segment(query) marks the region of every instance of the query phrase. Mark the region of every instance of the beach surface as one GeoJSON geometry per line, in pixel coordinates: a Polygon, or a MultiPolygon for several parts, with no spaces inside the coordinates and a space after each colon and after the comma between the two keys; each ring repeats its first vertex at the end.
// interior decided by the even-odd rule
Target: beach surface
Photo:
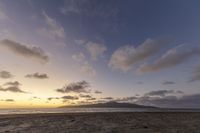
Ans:
{"type": "Polygon", "coordinates": [[[0,133],[200,133],[200,113],[188,113],[190,112],[185,113],[181,112],[181,113],[170,112],[166,113],[158,113],[154,112],[148,113],[121,113],[118,112],[114,113],[83,113],[61,114],[41,114],[7,115],[0,115],[0,133]]]}

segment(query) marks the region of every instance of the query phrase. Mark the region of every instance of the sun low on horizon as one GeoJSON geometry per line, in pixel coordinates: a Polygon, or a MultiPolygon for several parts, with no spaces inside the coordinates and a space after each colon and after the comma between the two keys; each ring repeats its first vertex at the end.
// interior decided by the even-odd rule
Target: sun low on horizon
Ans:
{"type": "Polygon", "coordinates": [[[200,108],[200,22],[199,7],[200,1],[174,0],[163,1],[157,0],[152,1],[144,0],[126,0],[125,2],[121,0],[13,0],[0,0],[0,104],[0,108],[53,108],[68,105],[80,105],[101,103],[113,101],[160,107],[181,108],[200,108]]]}

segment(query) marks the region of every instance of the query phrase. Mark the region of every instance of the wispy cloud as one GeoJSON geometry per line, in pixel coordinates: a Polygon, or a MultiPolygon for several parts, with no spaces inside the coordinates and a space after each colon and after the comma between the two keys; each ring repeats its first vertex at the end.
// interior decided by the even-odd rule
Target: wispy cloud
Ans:
{"type": "Polygon", "coordinates": [[[103,54],[107,49],[105,45],[100,43],[97,43],[89,41],[89,42],[86,43],[86,48],[90,54],[93,60],[97,60],[98,57],[103,55],[103,54]]]}
{"type": "Polygon", "coordinates": [[[13,78],[15,76],[10,73],[11,72],[6,71],[2,70],[4,71],[0,71],[0,78],[6,79],[13,78]]]}
{"type": "Polygon", "coordinates": [[[194,72],[190,80],[188,81],[190,82],[199,81],[200,79],[200,66],[198,66],[194,72]]]}
{"type": "Polygon", "coordinates": [[[83,53],[80,53],[72,55],[72,59],[81,63],[81,65],[80,72],[88,76],[94,77],[96,75],[96,71],[93,67],[86,59],[84,54],[83,53]]]}
{"type": "Polygon", "coordinates": [[[102,92],[97,90],[93,92],[96,94],[102,94],[102,92]]]}
{"type": "Polygon", "coordinates": [[[113,100],[115,98],[111,97],[105,97],[100,99],[107,100],[113,100]]]}
{"type": "Polygon", "coordinates": [[[82,15],[88,17],[99,17],[103,18],[114,17],[119,13],[119,10],[116,5],[116,2],[112,1],[109,2],[109,1],[105,3],[94,0],[95,1],[85,0],[65,0],[64,6],[60,8],[61,13],[65,14],[66,15],[74,14],[78,15],[82,15]],[[113,6],[112,7],[112,8],[109,7],[113,6]]]}
{"type": "Polygon", "coordinates": [[[5,48],[17,55],[22,56],[26,58],[27,58],[31,59],[30,58],[39,60],[40,61],[45,63],[48,62],[49,58],[47,55],[41,48],[37,47],[31,47],[23,44],[19,42],[14,41],[14,40],[5,39],[0,41],[0,48],[5,48]]]}
{"type": "Polygon", "coordinates": [[[176,83],[173,81],[165,81],[161,83],[164,85],[172,85],[176,83]]]}
{"type": "Polygon", "coordinates": [[[48,79],[49,78],[47,74],[43,73],[34,73],[32,74],[28,74],[24,77],[29,78],[42,79],[48,79]]]}
{"type": "Polygon", "coordinates": [[[133,65],[141,61],[143,61],[148,58],[158,53],[160,49],[170,42],[170,39],[147,39],[141,44],[137,47],[131,46],[129,45],[123,46],[118,49],[113,53],[109,62],[109,66],[113,68],[121,70],[126,72],[127,71],[131,69],[133,65]]]}
{"type": "Polygon", "coordinates": [[[72,57],[73,60],[80,62],[85,60],[85,55],[83,53],[79,53],[77,54],[73,54],[72,57]]]}
{"type": "Polygon", "coordinates": [[[0,20],[8,20],[9,18],[4,11],[0,8],[0,20]]]}
{"type": "Polygon", "coordinates": [[[123,102],[132,102],[138,99],[138,97],[134,96],[132,96],[130,97],[119,98],[114,101],[123,102]]]}
{"type": "Polygon", "coordinates": [[[77,82],[68,84],[61,88],[56,90],[57,92],[64,93],[71,93],[69,92],[78,93],[87,93],[91,92],[87,89],[91,86],[90,85],[88,82],[84,81],[79,81],[81,82],[77,82]]]}
{"type": "Polygon", "coordinates": [[[43,15],[45,20],[46,26],[41,28],[37,30],[39,34],[43,35],[49,38],[54,39],[62,38],[63,40],[65,37],[65,32],[63,27],[54,19],[47,15],[48,14],[44,11],[43,10],[43,15]]]}
{"type": "Polygon", "coordinates": [[[95,70],[92,66],[93,65],[90,65],[86,60],[83,65],[81,67],[81,71],[82,73],[87,75],[93,77],[96,75],[96,71],[95,70]]]}
{"type": "Polygon", "coordinates": [[[200,48],[198,47],[187,47],[183,49],[186,45],[180,45],[176,47],[172,49],[171,49],[161,57],[158,59],[152,64],[143,64],[139,69],[140,72],[143,73],[159,71],[163,69],[165,69],[176,66],[180,64],[185,62],[191,58],[195,56],[200,55],[200,48]]]}

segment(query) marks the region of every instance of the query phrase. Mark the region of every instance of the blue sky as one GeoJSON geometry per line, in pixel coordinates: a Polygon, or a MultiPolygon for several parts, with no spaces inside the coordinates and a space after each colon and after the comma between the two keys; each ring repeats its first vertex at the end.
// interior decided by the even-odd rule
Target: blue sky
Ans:
{"type": "Polygon", "coordinates": [[[198,102],[194,105],[190,103],[194,98],[197,102],[200,98],[199,86],[200,74],[200,49],[199,40],[200,31],[199,0],[194,0],[190,1],[186,0],[171,0],[165,1],[155,0],[153,1],[143,0],[62,0],[58,1],[54,0],[1,0],[0,3],[0,66],[0,93],[3,97],[0,103],[3,107],[11,106],[16,107],[40,107],[58,106],[64,104],[72,104],[91,103],[105,101],[112,97],[112,100],[121,101],[127,98],[133,98],[124,101],[159,106],[175,107],[181,103],[182,107],[200,107],[198,102]],[[88,97],[80,97],[82,93],[87,93],[88,97]],[[13,99],[13,102],[6,102],[6,99],[13,99]],[[16,84],[5,84],[11,82],[16,84]],[[67,98],[63,96],[72,96],[67,98]],[[94,93],[98,91],[102,93],[94,93]],[[60,89],[64,91],[58,91],[60,89]]]}

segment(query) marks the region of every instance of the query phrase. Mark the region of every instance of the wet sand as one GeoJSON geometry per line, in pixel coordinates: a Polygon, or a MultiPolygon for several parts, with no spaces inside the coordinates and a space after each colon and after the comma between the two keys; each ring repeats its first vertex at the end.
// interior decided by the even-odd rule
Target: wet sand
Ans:
{"type": "Polygon", "coordinates": [[[0,115],[0,133],[200,133],[200,113],[174,113],[169,113],[85,113],[63,114],[39,114],[17,115],[0,115]]]}

